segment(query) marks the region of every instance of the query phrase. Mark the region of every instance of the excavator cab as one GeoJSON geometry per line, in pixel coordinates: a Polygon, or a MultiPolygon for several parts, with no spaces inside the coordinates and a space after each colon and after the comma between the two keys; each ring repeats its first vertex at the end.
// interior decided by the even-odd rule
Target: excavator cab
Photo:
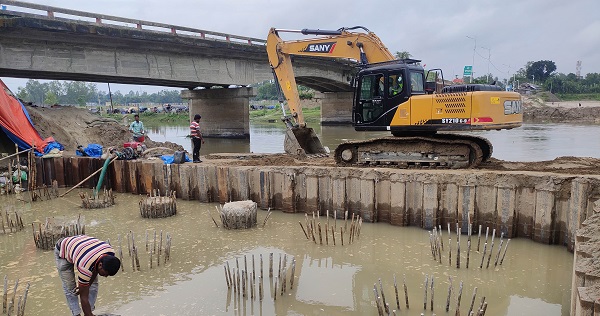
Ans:
{"type": "Polygon", "coordinates": [[[359,71],[355,79],[355,89],[353,111],[353,122],[356,130],[369,130],[373,131],[382,130],[389,126],[398,105],[407,101],[413,93],[423,94],[422,83],[424,81],[415,78],[423,78],[423,72],[421,68],[410,64],[404,61],[394,61],[367,66],[359,71]],[[421,83],[416,85],[414,82],[421,83]]]}

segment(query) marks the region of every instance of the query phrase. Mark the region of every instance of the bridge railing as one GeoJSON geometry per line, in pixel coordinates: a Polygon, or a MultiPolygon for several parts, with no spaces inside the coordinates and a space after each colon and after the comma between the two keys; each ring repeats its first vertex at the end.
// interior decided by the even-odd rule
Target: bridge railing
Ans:
{"type": "MultiPolygon", "coordinates": [[[[263,39],[242,36],[186,27],[154,22],[120,17],[68,9],[19,1],[13,0],[0,0],[0,4],[2,4],[2,9],[12,13],[16,13],[20,15],[29,16],[33,15],[50,19],[59,19],[55,14],[57,13],[64,15],[89,18],[95,20],[95,24],[100,25],[104,24],[113,26],[113,24],[104,22],[109,21],[123,23],[126,25],[116,25],[134,28],[141,30],[158,31],[178,35],[189,35],[199,37],[203,39],[210,39],[252,45],[264,45],[267,41],[263,39]],[[30,11],[36,10],[45,12],[45,15],[21,11],[30,11]]],[[[73,19],[69,19],[61,16],[60,19],[70,20],[81,22],[81,20],[73,19]]]]}

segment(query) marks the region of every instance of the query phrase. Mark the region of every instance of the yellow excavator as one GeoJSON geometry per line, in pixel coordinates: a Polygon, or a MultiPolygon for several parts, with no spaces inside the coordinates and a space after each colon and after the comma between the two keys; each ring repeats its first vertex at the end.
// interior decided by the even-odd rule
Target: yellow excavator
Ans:
{"type": "Polygon", "coordinates": [[[301,107],[291,59],[293,55],[350,60],[357,65],[357,71],[351,83],[354,93],[352,108],[352,121],[356,131],[389,131],[393,136],[361,141],[351,141],[340,144],[335,150],[334,157],[337,164],[342,166],[363,165],[394,165],[401,168],[472,168],[489,159],[492,154],[492,145],[484,138],[453,133],[437,133],[439,132],[512,129],[522,125],[521,97],[518,93],[505,91],[498,86],[486,84],[466,84],[445,86],[442,71],[438,69],[429,70],[426,74],[418,59],[397,59],[374,33],[362,26],[334,30],[289,30],[272,28],[269,33],[266,47],[270,64],[291,113],[285,114],[283,119],[287,126],[284,148],[287,153],[303,156],[326,154],[325,149],[313,129],[306,126],[301,107]],[[279,33],[291,32],[317,36],[309,39],[284,41],[280,38],[279,33]]]}

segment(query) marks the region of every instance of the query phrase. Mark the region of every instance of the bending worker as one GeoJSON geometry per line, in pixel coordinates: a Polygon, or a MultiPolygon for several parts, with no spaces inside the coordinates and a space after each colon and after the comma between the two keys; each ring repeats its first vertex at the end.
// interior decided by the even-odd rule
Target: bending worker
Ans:
{"type": "Polygon", "coordinates": [[[105,277],[114,276],[118,271],[121,265],[120,259],[116,257],[113,249],[108,243],[86,235],[79,235],[60,239],[57,243],[54,251],[57,269],[62,282],[63,288],[69,308],[74,316],[82,315],[82,309],[84,316],[93,316],[92,312],[95,308],[95,303],[98,292],[98,275],[105,277]],[[76,281],[74,269],[77,269],[77,283],[76,281]]]}
{"type": "Polygon", "coordinates": [[[143,141],[143,136],[145,132],[144,126],[142,122],[139,120],[139,116],[137,113],[134,117],[135,120],[131,123],[129,129],[133,134],[133,139],[135,142],[139,142],[143,141]]]}

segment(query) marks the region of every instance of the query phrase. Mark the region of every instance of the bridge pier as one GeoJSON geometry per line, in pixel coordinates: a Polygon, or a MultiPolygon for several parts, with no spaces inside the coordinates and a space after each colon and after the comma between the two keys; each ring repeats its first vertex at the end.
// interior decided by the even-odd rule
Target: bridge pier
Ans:
{"type": "Polygon", "coordinates": [[[343,125],[352,123],[352,112],[353,92],[326,92],[324,93],[319,93],[315,96],[321,99],[322,104],[321,107],[321,125],[343,125]]]}
{"type": "Polygon", "coordinates": [[[204,89],[196,90],[182,90],[181,97],[188,100],[189,105],[190,121],[196,113],[202,116],[201,124],[203,137],[227,138],[249,138],[249,98],[256,95],[252,87],[243,87],[239,88],[204,89]]]}

